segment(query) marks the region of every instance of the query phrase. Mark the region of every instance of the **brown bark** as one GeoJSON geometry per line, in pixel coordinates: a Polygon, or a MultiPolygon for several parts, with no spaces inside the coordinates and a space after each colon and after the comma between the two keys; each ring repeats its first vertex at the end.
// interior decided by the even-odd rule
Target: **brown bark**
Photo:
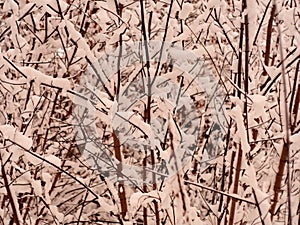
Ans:
{"type": "Polygon", "coordinates": [[[281,190],[281,185],[284,174],[284,168],[286,164],[287,152],[287,144],[285,143],[281,154],[280,161],[277,174],[276,173],[276,177],[274,187],[274,195],[271,207],[269,211],[270,211],[271,217],[271,219],[272,221],[275,214],[276,204],[277,206],[279,193],[281,190]]]}
{"type": "MultiPolygon", "coordinates": [[[[120,141],[114,131],[112,135],[113,136],[114,146],[115,156],[119,163],[117,166],[117,174],[118,178],[122,177],[122,163],[121,165],[122,159],[121,154],[120,141]]],[[[121,180],[118,185],[118,193],[120,201],[121,207],[121,215],[124,220],[128,210],[126,196],[124,184],[121,180]]]]}

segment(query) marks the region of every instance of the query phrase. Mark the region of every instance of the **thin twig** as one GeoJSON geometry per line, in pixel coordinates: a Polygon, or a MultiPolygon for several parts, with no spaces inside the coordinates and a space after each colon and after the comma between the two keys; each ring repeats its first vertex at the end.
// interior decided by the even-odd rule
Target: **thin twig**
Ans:
{"type": "Polygon", "coordinates": [[[225,192],[214,189],[201,184],[188,181],[184,181],[184,184],[194,185],[195,186],[200,187],[207,190],[218,193],[219,194],[224,195],[228,197],[239,201],[243,201],[252,205],[255,205],[256,203],[244,198],[240,197],[237,195],[229,194],[225,192]]]}

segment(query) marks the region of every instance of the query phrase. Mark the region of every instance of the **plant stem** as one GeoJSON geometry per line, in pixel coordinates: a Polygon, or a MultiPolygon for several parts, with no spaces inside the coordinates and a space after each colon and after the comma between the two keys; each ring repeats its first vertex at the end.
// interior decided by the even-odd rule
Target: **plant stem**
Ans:
{"type": "MultiPolygon", "coordinates": [[[[287,186],[288,216],[288,224],[292,225],[292,218],[291,191],[291,184],[292,182],[290,168],[290,133],[290,128],[289,124],[290,124],[289,114],[287,101],[288,95],[287,90],[287,86],[284,61],[283,52],[282,35],[280,25],[278,22],[277,25],[279,36],[279,46],[281,61],[282,80],[283,84],[284,102],[285,123],[285,141],[286,149],[282,149],[286,151],[286,158],[285,160],[287,164],[287,186]]],[[[275,0],[273,0],[273,6],[276,10],[277,9],[275,0]]]]}

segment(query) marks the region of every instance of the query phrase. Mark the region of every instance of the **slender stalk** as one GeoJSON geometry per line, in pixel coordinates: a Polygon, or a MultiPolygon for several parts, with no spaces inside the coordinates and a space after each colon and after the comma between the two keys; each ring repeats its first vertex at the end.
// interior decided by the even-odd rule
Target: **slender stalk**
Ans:
{"type": "MultiPolygon", "coordinates": [[[[267,30],[266,45],[264,57],[264,63],[267,67],[269,64],[270,54],[271,44],[272,30],[273,26],[273,22],[275,14],[275,9],[274,3],[271,10],[270,17],[268,23],[267,30]]],[[[265,89],[264,88],[271,79],[268,75],[267,81],[266,79],[265,83],[261,86],[261,90],[265,89]]],[[[263,73],[264,76],[266,76],[268,71],[264,70],[263,73]]]]}
{"type": "Polygon", "coordinates": [[[267,13],[267,12],[272,0],[269,0],[268,4],[267,5],[262,18],[257,31],[255,37],[253,41],[253,45],[256,45],[256,42],[260,31],[264,20],[267,13]]]}
{"type": "MultiPolygon", "coordinates": [[[[124,220],[128,210],[127,203],[125,189],[124,182],[119,181],[118,186],[118,195],[120,200],[121,206],[121,215],[124,220]]],[[[117,136],[113,130],[112,137],[113,135],[114,149],[116,159],[121,163],[118,163],[117,168],[117,174],[118,178],[121,178],[122,176],[122,172],[121,174],[122,168],[122,160],[121,153],[120,142],[117,136]]]]}
{"type": "Polygon", "coordinates": [[[296,127],[297,123],[297,119],[299,111],[300,99],[300,84],[298,84],[298,87],[295,100],[294,105],[293,111],[294,119],[293,124],[291,126],[291,131],[293,132],[296,127]]]}
{"type": "Polygon", "coordinates": [[[84,28],[86,16],[87,12],[89,8],[90,1],[87,1],[84,14],[83,15],[83,16],[79,32],[82,36],[83,38],[86,33],[86,30],[83,30],[84,28]]]}
{"type": "MultiPolygon", "coordinates": [[[[244,112],[245,118],[244,118],[246,130],[248,144],[249,142],[249,137],[248,116],[248,112],[247,108],[248,100],[247,96],[249,87],[249,25],[248,12],[245,16],[245,24],[244,22],[245,30],[245,70],[244,85],[245,97],[244,108],[244,112]]],[[[243,10],[243,11],[247,10],[247,0],[243,0],[242,4],[243,10]]]]}
{"type": "MultiPolygon", "coordinates": [[[[237,194],[238,192],[240,172],[241,172],[242,158],[243,151],[241,145],[242,144],[239,144],[238,155],[237,159],[236,172],[235,170],[234,185],[233,194],[237,194]]],[[[233,225],[234,223],[235,208],[236,206],[237,201],[234,197],[232,200],[230,211],[229,220],[229,225],[233,225]]]]}
{"type": "Polygon", "coordinates": [[[296,94],[296,95],[293,108],[293,112],[294,120],[292,124],[291,125],[291,132],[293,133],[295,128],[296,128],[297,123],[297,119],[299,111],[300,99],[300,84],[298,84],[297,90],[296,92],[296,87],[298,82],[298,78],[300,63],[300,61],[298,61],[296,68],[294,82],[291,98],[290,111],[292,111],[292,106],[294,95],[295,92],[296,94]]]}
{"type": "MultiPolygon", "coordinates": [[[[150,63],[149,50],[147,34],[146,27],[146,18],[144,10],[144,0],[140,0],[141,15],[142,25],[142,32],[143,38],[146,57],[147,80],[147,104],[144,115],[144,119],[149,125],[151,121],[151,86],[150,67],[150,63]]],[[[154,164],[154,155],[152,150],[147,146],[145,150],[145,157],[143,160],[143,168],[144,166],[143,175],[144,181],[146,180],[146,176],[147,176],[145,169],[147,165],[147,152],[148,148],[150,150],[151,158],[152,163],[154,164]]],[[[148,225],[148,221],[147,214],[148,216],[147,208],[143,206],[143,217],[144,225],[148,225]]],[[[147,193],[147,188],[146,184],[143,184],[143,191],[147,193]]],[[[158,208],[158,204],[155,208],[156,209],[158,208]]],[[[157,202],[154,203],[157,204],[157,202]]],[[[157,213],[159,212],[154,212],[157,213]]]]}
{"type": "MultiPolygon", "coordinates": [[[[275,10],[276,10],[274,3],[271,10],[270,17],[268,22],[267,33],[266,42],[266,46],[264,60],[265,65],[268,66],[269,64],[270,55],[271,47],[271,42],[272,32],[273,22],[275,14],[275,10]]],[[[265,70],[264,73],[265,76],[267,74],[265,70]]]]}
{"type": "Polygon", "coordinates": [[[165,30],[162,42],[162,45],[161,45],[159,57],[156,70],[155,72],[154,79],[153,79],[151,84],[153,84],[160,69],[161,61],[163,53],[163,51],[167,35],[168,28],[171,15],[171,13],[173,5],[174,0],[171,0],[168,13],[167,18],[166,24],[165,26],[165,30]]]}
{"type": "Polygon", "coordinates": [[[292,91],[291,94],[292,92],[290,103],[289,109],[291,112],[293,107],[292,106],[293,104],[296,91],[297,85],[299,85],[298,82],[298,78],[300,66],[300,62],[299,60],[296,66],[294,80],[292,91]]]}
{"type": "MultiPolygon", "coordinates": [[[[232,123],[232,119],[230,117],[230,122],[229,124],[227,133],[226,138],[226,145],[223,156],[222,174],[221,187],[221,191],[225,192],[225,184],[226,174],[225,176],[226,170],[226,159],[229,147],[231,133],[230,131],[232,123]]],[[[218,211],[221,212],[223,204],[224,195],[221,195],[220,198],[218,211]]],[[[221,224],[222,216],[220,216],[218,219],[218,224],[221,224]]],[[[223,212],[221,215],[224,215],[223,212]]]]}
{"type": "MultiPolygon", "coordinates": [[[[242,88],[242,59],[243,53],[242,55],[243,43],[244,23],[242,20],[240,27],[240,33],[239,48],[238,65],[237,84],[240,89],[242,88]]],[[[238,149],[238,153],[236,169],[235,173],[234,182],[233,193],[236,194],[238,193],[239,181],[242,162],[242,160],[243,150],[240,142],[238,149]]],[[[232,199],[229,218],[229,225],[233,225],[234,224],[234,220],[236,204],[236,199],[232,199]]],[[[244,12],[245,8],[245,0],[243,0],[242,9],[242,13],[244,12]]],[[[238,90],[237,95],[240,99],[241,97],[241,92],[242,91],[238,90]]],[[[248,96],[245,96],[245,100],[246,98],[248,96]]],[[[246,108],[247,110],[247,105],[246,108]]]]}
{"type": "Polygon", "coordinates": [[[177,170],[177,180],[181,196],[182,204],[183,208],[183,212],[185,215],[186,211],[186,205],[185,201],[186,202],[182,186],[181,182],[181,178],[180,176],[178,164],[173,142],[173,134],[170,128],[169,127],[170,133],[170,145],[172,152],[172,157],[174,157],[176,172],[177,170]]]}
{"type": "Polygon", "coordinates": [[[252,187],[252,192],[256,203],[256,207],[257,207],[261,223],[263,224],[261,225],[265,225],[265,224],[262,213],[258,200],[254,189],[252,187]]]}
{"type": "Polygon", "coordinates": [[[7,193],[10,203],[13,213],[13,218],[14,222],[16,225],[20,225],[20,219],[18,217],[19,214],[18,213],[13,196],[13,194],[9,186],[9,182],[6,174],[4,165],[1,163],[2,164],[1,166],[2,176],[4,183],[5,188],[7,192],[7,193]]]}
{"type": "Polygon", "coordinates": [[[217,15],[216,9],[214,9],[214,14],[215,14],[214,18],[212,14],[210,14],[213,19],[215,20],[222,30],[223,33],[227,41],[231,47],[235,55],[238,56],[238,54],[232,42],[228,36],[228,35],[224,28],[220,22],[220,21],[217,15]]]}
{"type": "Polygon", "coordinates": [[[240,99],[241,97],[241,93],[242,79],[242,58],[243,40],[244,26],[243,22],[241,22],[240,29],[240,36],[239,45],[238,62],[238,66],[237,81],[237,85],[239,89],[237,91],[237,95],[240,99]]]}
{"type": "MultiPolygon", "coordinates": [[[[49,117],[48,126],[50,127],[52,120],[52,115],[54,114],[55,110],[55,109],[59,95],[61,91],[60,88],[56,93],[55,98],[53,102],[53,104],[51,112],[49,117]]],[[[46,134],[45,135],[43,144],[41,150],[44,153],[45,152],[46,144],[48,140],[48,136],[50,129],[50,128],[46,130],[46,134]]]]}
{"type": "MultiPolygon", "coordinates": [[[[290,124],[289,114],[287,101],[288,95],[286,78],[284,61],[283,52],[282,36],[280,24],[278,22],[277,25],[279,36],[279,46],[281,61],[282,80],[283,86],[284,99],[285,127],[285,142],[286,148],[282,149],[286,151],[286,160],[285,158],[287,169],[287,192],[288,212],[288,224],[292,225],[292,217],[291,192],[291,184],[292,182],[290,168],[290,161],[291,163],[290,156],[290,128],[289,124],[290,124]]],[[[273,0],[273,6],[276,10],[277,9],[275,0],[273,0]]]]}
{"type": "Polygon", "coordinates": [[[60,2],[61,1],[57,0],[56,1],[58,8],[58,14],[60,15],[61,19],[63,19],[62,8],[61,10],[60,2]]]}
{"type": "Polygon", "coordinates": [[[279,194],[281,190],[281,185],[284,173],[284,168],[286,163],[286,159],[287,157],[286,155],[287,153],[286,147],[287,148],[286,142],[283,147],[281,155],[279,164],[278,171],[276,175],[274,187],[274,193],[273,202],[270,208],[271,220],[272,221],[275,214],[276,204],[277,206],[279,194]]]}

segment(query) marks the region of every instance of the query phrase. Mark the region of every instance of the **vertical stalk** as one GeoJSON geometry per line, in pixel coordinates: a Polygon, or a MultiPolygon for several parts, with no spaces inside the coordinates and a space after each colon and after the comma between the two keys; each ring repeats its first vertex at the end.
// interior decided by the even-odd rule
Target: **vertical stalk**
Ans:
{"type": "MultiPolygon", "coordinates": [[[[286,83],[284,59],[283,53],[282,36],[280,25],[278,22],[277,25],[279,36],[279,48],[281,61],[282,81],[283,85],[284,103],[284,110],[285,116],[284,114],[285,136],[285,140],[284,147],[282,152],[282,156],[281,158],[285,161],[281,161],[279,167],[283,163],[282,167],[284,167],[286,162],[287,170],[287,192],[288,214],[288,224],[293,225],[292,221],[291,198],[291,183],[290,160],[290,133],[289,135],[290,130],[289,121],[290,123],[289,114],[287,100],[288,96],[287,89],[287,83],[286,83]]],[[[275,0],[273,0],[273,8],[277,9],[275,0]]],[[[272,207],[274,209],[276,205],[276,201],[274,201],[272,207]]],[[[282,175],[281,178],[278,182],[280,182],[279,184],[281,183],[282,175]]],[[[277,178],[276,181],[277,183],[277,178]]],[[[274,210],[273,213],[274,215],[274,210]]]]}
{"type": "Polygon", "coordinates": [[[52,121],[52,115],[54,114],[56,105],[59,95],[61,91],[61,89],[58,89],[55,96],[53,103],[52,109],[50,115],[48,123],[49,128],[46,131],[46,132],[43,144],[41,150],[42,153],[45,153],[46,144],[47,142],[49,132],[51,123],[52,121]]]}
{"type": "Polygon", "coordinates": [[[82,36],[83,38],[86,33],[86,30],[83,30],[84,28],[86,16],[87,12],[89,8],[90,1],[87,1],[85,11],[84,11],[82,20],[79,32],[82,36]]]}
{"type": "MultiPolygon", "coordinates": [[[[230,164],[229,177],[228,185],[227,190],[228,188],[228,192],[229,194],[230,187],[232,183],[233,170],[233,166],[234,160],[236,153],[236,151],[233,151],[231,157],[230,164]]],[[[228,225],[228,215],[227,210],[229,207],[230,202],[231,198],[227,198],[226,203],[224,209],[224,210],[226,213],[224,219],[224,224],[228,225]]],[[[220,224],[222,224],[221,222],[220,220],[220,224]]]]}
{"type": "MultiPolygon", "coordinates": [[[[119,139],[116,134],[114,130],[112,134],[113,137],[114,151],[116,159],[120,162],[117,166],[117,175],[118,179],[123,177],[122,176],[122,163],[121,148],[119,139]]],[[[117,103],[119,100],[119,96],[121,84],[121,70],[122,50],[122,37],[126,31],[126,28],[119,36],[119,52],[117,66],[118,66],[117,77],[116,98],[117,103]]],[[[121,213],[122,219],[126,219],[126,215],[128,211],[126,196],[124,181],[119,181],[118,186],[118,195],[120,200],[121,208],[121,213]]],[[[121,14],[121,10],[119,7],[117,0],[115,0],[116,10],[119,16],[121,14]]]]}
{"type": "MultiPolygon", "coordinates": [[[[246,130],[248,144],[249,142],[249,136],[248,117],[248,109],[247,111],[248,98],[247,98],[249,86],[249,27],[248,12],[245,16],[244,27],[245,25],[245,66],[244,89],[245,93],[244,112],[245,118],[244,118],[246,130]]],[[[247,10],[247,0],[243,0],[242,4],[243,10],[243,11],[247,10]]]]}
{"type": "MultiPolygon", "coordinates": [[[[238,187],[240,174],[242,162],[242,157],[243,151],[240,143],[239,145],[237,161],[236,170],[234,180],[234,186],[233,193],[236,194],[238,193],[238,187]]],[[[234,223],[234,219],[235,209],[237,201],[236,199],[232,198],[232,201],[230,210],[229,221],[229,225],[233,225],[234,223]]]]}
{"type": "MultiPolygon", "coordinates": [[[[243,12],[244,14],[246,7],[247,9],[247,0],[243,0],[242,3],[242,19],[240,27],[239,53],[238,57],[238,65],[237,84],[240,89],[242,89],[242,75],[243,67],[242,69],[243,61],[242,57],[243,55],[243,43],[244,27],[245,25],[246,45],[246,52],[247,50],[245,57],[245,76],[244,80],[245,96],[244,113],[248,112],[247,111],[247,103],[248,81],[248,65],[249,43],[249,37],[248,22],[248,18],[246,14],[244,19],[243,16],[243,12]],[[247,23],[247,27],[246,25],[245,23],[247,23]]],[[[235,174],[234,178],[234,182],[233,193],[236,194],[238,193],[239,181],[243,156],[243,150],[241,144],[239,142],[237,162],[235,174]]],[[[229,218],[229,225],[233,225],[234,223],[234,218],[236,205],[237,201],[236,199],[232,199],[229,218]]],[[[242,91],[238,90],[238,96],[241,100],[241,92],[242,91]]],[[[247,124],[247,114],[246,113],[245,123],[247,124]]],[[[248,128],[247,131],[247,139],[248,137],[248,128]]],[[[247,129],[247,125],[246,126],[247,129]]]]}
{"type": "MultiPolygon", "coordinates": [[[[19,214],[17,210],[13,196],[13,193],[11,191],[10,186],[9,188],[10,183],[7,178],[7,176],[5,170],[4,164],[1,162],[2,165],[1,166],[2,177],[4,182],[5,190],[6,188],[7,193],[10,203],[13,213],[13,218],[14,222],[16,225],[20,225],[21,223],[20,224],[19,214]]],[[[2,159],[1,160],[2,162],[2,159]]]]}
{"type": "Polygon", "coordinates": [[[292,125],[291,126],[291,131],[293,132],[296,127],[297,123],[297,119],[299,111],[300,99],[300,84],[298,84],[298,86],[295,100],[294,105],[293,112],[294,120],[292,125]]]}
{"type": "MultiPolygon", "coordinates": [[[[177,170],[177,180],[181,196],[181,198],[183,205],[183,215],[185,215],[186,211],[185,197],[184,194],[183,190],[180,176],[179,171],[178,162],[177,164],[177,159],[174,146],[173,139],[173,134],[171,129],[169,126],[170,136],[170,145],[172,152],[172,157],[174,157],[176,172],[177,170]]],[[[172,119],[171,117],[170,119],[172,119]]]]}
{"type": "MultiPolygon", "coordinates": [[[[142,25],[142,32],[143,38],[146,57],[147,80],[147,105],[145,111],[144,120],[145,118],[146,123],[150,124],[151,122],[151,85],[150,68],[150,64],[149,49],[147,35],[144,6],[144,0],[140,0],[141,15],[142,25]]],[[[145,157],[143,160],[143,169],[144,167],[143,173],[144,181],[146,180],[146,176],[147,176],[145,168],[146,168],[147,164],[147,148],[149,148],[150,152],[151,157],[151,161],[154,165],[154,154],[153,150],[149,147],[147,146],[145,150],[145,157]]],[[[148,225],[147,216],[148,212],[146,207],[144,207],[143,210],[143,215],[144,225],[148,225]]],[[[158,204],[155,200],[154,204],[155,208],[155,215],[159,214],[158,209],[158,204]]],[[[143,190],[146,194],[147,188],[146,184],[143,184],[143,190]]],[[[155,185],[155,174],[153,174],[153,185],[154,183],[155,185]]],[[[154,185],[153,188],[153,189],[157,187],[154,185]]],[[[151,25],[152,24],[147,25],[150,27],[151,25]]]]}
{"type": "MultiPolygon", "coordinates": [[[[293,107],[292,107],[294,100],[295,95],[298,83],[298,78],[300,66],[300,62],[299,60],[296,66],[294,79],[292,91],[290,103],[289,110],[292,111],[292,109],[293,107]]],[[[294,105],[295,103],[296,105],[296,99],[295,101],[294,105]]],[[[294,110],[295,110],[295,105],[294,106],[294,110]]],[[[295,121],[294,122],[295,124],[295,121]]]]}
{"type": "MultiPolygon", "coordinates": [[[[272,32],[273,22],[275,14],[276,9],[274,3],[271,10],[270,17],[268,23],[267,29],[266,46],[264,60],[265,65],[268,66],[269,64],[270,57],[271,45],[271,40],[272,32]]],[[[264,69],[264,75],[267,75],[267,73],[264,69]]]]}
{"type": "Polygon", "coordinates": [[[237,95],[240,99],[241,97],[241,93],[242,79],[242,57],[243,41],[244,26],[243,22],[241,22],[240,29],[240,36],[239,43],[238,60],[238,68],[237,81],[237,85],[239,89],[238,91],[237,89],[237,95]]]}
{"type": "MultiPolygon", "coordinates": [[[[117,168],[117,176],[118,178],[122,177],[122,159],[121,155],[120,142],[117,136],[113,130],[112,136],[113,136],[114,147],[115,155],[116,159],[121,163],[118,163],[117,168]]],[[[120,181],[118,185],[118,195],[120,200],[121,208],[121,215],[124,220],[128,210],[127,206],[126,195],[125,190],[124,183],[120,181]]]]}
{"type": "MultiPolygon", "coordinates": [[[[267,30],[266,45],[264,57],[264,63],[267,67],[269,64],[270,57],[271,45],[271,38],[272,34],[273,22],[275,14],[276,7],[275,9],[274,3],[271,10],[270,17],[268,23],[267,30]]],[[[261,91],[264,88],[271,79],[269,76],[265,82],[261,87],[261,91]]],[[[263,75],[264,76],[266,76],[267,74],[267,72],[264,68],[263,75]]]]}
{"type": "MultiPolygon", "coordinates": [[[[226,137],[226,145],[223,156],[222,175],[221,187],[221,191],[223,191],[224,193],[225,189],[226,169],[226,159],[229,147],[231,133],[230,131],[232,123],[232,119],[230,117],[230,121],[226,137]]],[[[222,194],[220,197],[218,212],[221,212],[222,210],[223,203],[224,199],[224,197],[222,194]]],[[[218,219],[218,224],[221,224],[222,216],[223,218],[223,212],[220,217],[218,219]]]]}
{"type": "Polygon", "coordinates": [[[265,225],[263,213],[262,215],[262,209],[261,211],[260,205],[258,200],[254,189],[252,187],[252,192],[255,200],[256,206],[257,207],[260,219],[262,225],[265,225]]]}
{"type": "Polygon", "coordinates": [[[296,92],[296,95],[294,102],[293,111],[294,122],[291,124],[291,132],[293,133],[295,128],[296,128],[297,123],[297,119],[299,111],[300,99],[300,84],[298,84],[297,91],[296,91],[296,87],[298,82],[298,78],[300,63],[300,61],[298,61],[296,68],[295,76],[294,81],[293,89],[292,91],[291,98],[290,111],[292,111],[292,107],[293,99],[296,92]]]}
{"type": "Polygon", "coordinates": [[[276,204],[277,206],[279,194],[281,190],[281,183],[283,178],[284,172],[285,162],[287,157],[286,156],[287,151],[286,148],[287,148],[286,143],[285,143],[283,147],[281,155],[279,164],[278,171],[276,175],[274,187],[274,193],[273,202],[271,206],[269,212],[270,210],[271,217],[271,221],[273,221],[273,218],[275,214],[276,204]]]}

